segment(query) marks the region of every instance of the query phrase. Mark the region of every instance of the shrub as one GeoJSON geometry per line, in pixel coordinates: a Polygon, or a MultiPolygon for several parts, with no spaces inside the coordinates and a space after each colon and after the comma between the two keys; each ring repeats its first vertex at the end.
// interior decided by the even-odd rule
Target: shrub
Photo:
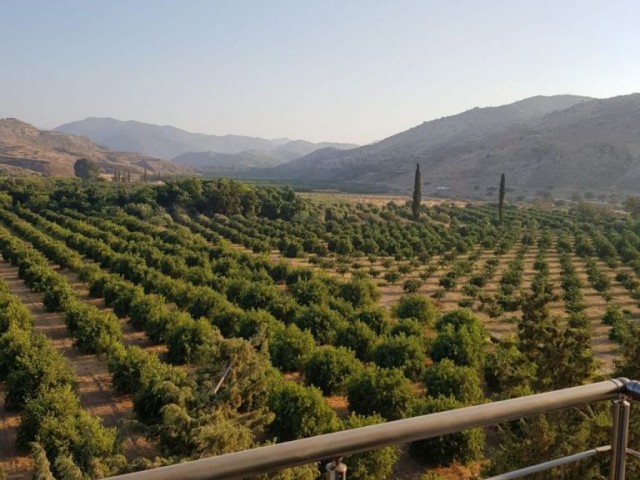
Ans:
{"type": "Polygon", "coordinates": [[[466,404],[479,402],[483,396],[480,379],[477,371],[470,367],[456,366],[450,359],[445,359],[428,368],[424,376],[424,383],[427,389],[429,396],[434,397],[440,396],[453,397],[458,401],[466,404]]]}
{"type": "Polygon", "coordinates": [[[424,342],[421,337],[408,336],[400,334],[395,336],[386,338],[379,344],[374,353],[374,361],[379,367],[388,368],[397,368],[403,371],[407,377],[415,380],[420,378],[424,370],[426,356],[424,342]]]}
{"type": "Polygon", "coordinates": [[[400,299],[393,309],[396,316],[401,319],[409,318],[413,318],[419,321],[426,326],[433,326],[437,315],[437,311],[431,300],[427,297],[416,294],[410,294],[402,297],[400,299]]]}
{"type": "Polygon", "coordinates": [[[268,401],[268,406],[275,416],[274,420],[267,428],[267,432],[281,442],[313,436],[334,431],[338,429],[338,421],[335,413],[326,403],[319,389],[312,387],[306,387],[289,382],[283,382],[272,391],[268,401]]]}
{"type": "Polygon", "coordinates": [[[415,279],[407,279],[403,284],[403,290],[408,293],[414,293],[418,291],[422,284],[421,280],[415,279]]]}
{"type": "Polygon", "coordinates": [[[354,352],[356,358],[362,361],[367,361],[371,360],[375,348],[378,341],[378,336],[363,322],[357,321],[351,322],[340,330],[335,341],[335,345],[339,347],[344,347],[354,352]]]}
{"type": "Polygon", "coordinates": [[[354,279],[340,286],[339,295],[344,299],[357,308],[361,308],[373,303],[379,299],[380,293],[377,286],[369,280],[363,279],[354,279]]]}
{"type": "MultiPolygon", "coordinates": [[[[69,455],[73,457],[75,463],[83,473],[95,472],[100,466],[101,461],[106,461],[115,454],[116,446],[116,428],[108,429],[102,426],[99,418],[90,415],[80,407],[78,398],[72,393],[70,387],[48,391],[26,403],[23,415],[23,421],[18,432],[18,436],[22,445],[37,439],[50,459],[56,459],[62,455],[69,455]]],[[[60,472],[54,469],[54,473],[59,476],[60,472]]]]}
{"type": "Polygon", "coordinates": [[[195,359],[199,349],[208,346],[213,345],[221,340],[219,332],[204,319],[195,320],[186,314],[180,314],[168,332],[166,341],[168,349],[167,356],[168,360],[173,363],[190,363],[195,359]]]}
{"type": "Polygon", "coordinates": [[[326,306],[316,305],[312,305],[306,309],[302,315],[297,320],[297,325],[302,329],[308,329],[313,335],[316,340],[319,344],[333,344],[335,340],[338,331],[345,326],[346,322],[344,318],[338,313],[326,306]]]}
{"type": "Polygon", "coordinates": [[[389,329],[392,324],[386,309],[378,306],[371,306],[361,310],[356,317],[368,326],[378,335],[383,335],[389,329]]]}
{"type": "Polygon", "coordinates": [[[17,357],[12,369],[7,378],[7,388],[5,398],[5,406],[8,410],[22,407],[26,401],[35,398],[43,393],[60,386],[72,385],[76,376],[64,359],[48,342],[45,336],[35,335],[32,339],[30,346],[17,357]]]}
{"type": "Polygon", "coordinates": [[[291,324],[281,329],[275,331],[269,343],[269,352],[272,363],[274,366],[284,372],[298,371],[302,369],[309,356],[312,355],[316,345],[312,334],[307,330],[301,330],[295,325],[291,324]]]}
{"type": "Polygon", "coordinates": [[[361,363],[356,359],[353,352],[344,348],[325,347],[317,350],[307,361],[304,369],[305,383],[320,388],[324,395],[332,395],[344,393],[346,386],[352,375],[356,374],[362,367],[361,363]]]}
{"type": "Polygon", "coordinates": [[[438,333],[432,345],[431,357],[437,362],[446,358],[450,359],[457,365],[480,368],[484,361],[485,332],[482,324],[469,309],[458,309],[447,314],[439,319],[436,326],[438,333]]]}
{"type": "Polygon", "coordinates": [[[402,334],[407,336],[424,337],[424,327],[421,323],[416,320],[412,318],[408,318],[404,319],[400,319],[397,323],[393,325],[389,331],[389,336],[396,336],[402,334]]]}
{"type": "Polygon", "coordinates": [[[414,396],[409,380],[397,369],[392,370],[378,367],[364,369],[359,375],[353,377],[347,387],[347,394],[350,410],[362,415],[371,415],[378,414],[388,420],[393,420],[403,418],[409,415],[413,406],[414,396]]]}

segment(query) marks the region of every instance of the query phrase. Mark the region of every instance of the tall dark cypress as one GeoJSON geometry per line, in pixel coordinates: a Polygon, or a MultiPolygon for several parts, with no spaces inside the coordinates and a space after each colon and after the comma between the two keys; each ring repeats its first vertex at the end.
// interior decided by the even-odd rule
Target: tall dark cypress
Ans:
{"type": "Polygon", "coordinates": [[[420,166],[418,162],[415,173],[413,196],[412,207],[412,212],[414,220],[418,220],[420,214],[421,192],[421,179],[420,166]]]}
{"type": "Polygon", "coordinates": [[[499,209],[499,220],[501,224],[503,221],[503,210],[504,206],[505,190],[505,174],[502,174],[501,177],[499,191],[499,203],[498,207],[499,209]]]}

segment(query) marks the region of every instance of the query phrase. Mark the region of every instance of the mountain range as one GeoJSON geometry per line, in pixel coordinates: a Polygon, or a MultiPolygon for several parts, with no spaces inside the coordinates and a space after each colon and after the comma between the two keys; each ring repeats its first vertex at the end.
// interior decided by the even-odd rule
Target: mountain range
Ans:
{"type": "Polygon", "coordinates": [[[569,192],[577,190],[589,190],[601,192],[640,192],[640,93],[604,99],[566,95],[533,97],[504,106],[473,109],[460,114],[427,122],[373,144],[348,150],[323,149],[274,168],[257,171],[253,175],[305,184],[312,178],[315,185],[407,193],[411,191],[416,163],[420,163],[424,183],[423,192],[428,195],[440,192],[453,196],[479,196],[496,187],[501,173],[506,173],[508,187],[525,195],[541,194],[541,190],[552,192],[569,192]]]}
{"type": "Polygon", "coordinates": [[[185,175],[194,173],[189,169],[167,161],[135,153],[116,152],[97,145],[91,140],[85,137],[70,135],[61,132],[41,131],[29,124],[14,118],[0,119],[0,170],[6,173],[17,175],[32,174],[74,176],[73,164],[80,158],[88,158],[99,163],[104,172],[113,173],[115,169],[126,170],[135,176],[142,175],[146,169],[150,174],[171,175],[185,175]]]}
{"type": "Polygon", "coordinates": [[[82,156],[97,159],[107,171],[123,164],[164,173],[185,173],[187,165],[207,174],[272,179],[313,187],[326,187],[350,190],[407,193],[411,191],[416,163],[421,165],[424,195],[442,194],[449,196],[483,197],[494,192],[501,173],[506,173],[509,190],[525,196],[549,193],[563,197],[577,190],[605,193],[640,193],[640,93],[603,99],[572,95],[536,96],[503,106],[479,108],[427,122],[372,144],[362,146],[237,136],[222,136],[195,134],[172,127],[94,118],[61,126],[53,132],[43,132],[15,119],[0,120],[0,167],[51,174],[71,174],[72,160],[82,156]],[[153,152],[157,156],[173,159],[173,163],[145,156],[153,152]],[[118,153],[110,149],[125,149],[136,153],[118,153]]]}
{"type": "Polygon", "coordinates": [[[313,143],[302,140],[290,140],[286,138],[272,139],[235,135],[216,136],[188,132],[172,126],[163,126],[133,121],[123,121],[110,118],[95,118],[95,117],[62,125],[54,129],[55,131],[88,137],[97,143],[113,150],[128,151],[165,159],[172,159],[177,163],[205,171],[229,170],[234,171],[252,167],[270,167],[308,154],[320,148],[332,147],[346,149],[357,147],[355,144],[313,143]]]}

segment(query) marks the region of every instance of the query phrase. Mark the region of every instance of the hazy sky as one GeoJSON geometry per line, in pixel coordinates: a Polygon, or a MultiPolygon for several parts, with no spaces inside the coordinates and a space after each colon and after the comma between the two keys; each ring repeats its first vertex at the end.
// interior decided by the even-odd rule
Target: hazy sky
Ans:
{"type": "Polygon", "coordinates": [[[13,116],[45,128],[95,115],[172,125],[196,132],[368,143],[426,121],[479,106],[499,105],[538,94],[570,93],[604,97],[640,91],[640,1],[592,0],[368,0],[232,0],[228,1],[96,0],[0,0],[0,117],[13,116]]]}

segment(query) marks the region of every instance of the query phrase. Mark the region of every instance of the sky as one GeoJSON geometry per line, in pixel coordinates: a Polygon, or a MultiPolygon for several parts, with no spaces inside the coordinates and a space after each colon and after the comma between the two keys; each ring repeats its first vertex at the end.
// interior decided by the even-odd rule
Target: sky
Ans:
{"type": "Polygon", "coordinates": [[[193,132],[360,143],[376,141],[426,121],[461,112],[477,106],[496,106],[535,95],[576,94],[603,98],[640,91],[640,2],[636,0],[179,0],[0,0],[0,117],[16,117],[44,129],[92,116],[172,125],[193,132]]]}

